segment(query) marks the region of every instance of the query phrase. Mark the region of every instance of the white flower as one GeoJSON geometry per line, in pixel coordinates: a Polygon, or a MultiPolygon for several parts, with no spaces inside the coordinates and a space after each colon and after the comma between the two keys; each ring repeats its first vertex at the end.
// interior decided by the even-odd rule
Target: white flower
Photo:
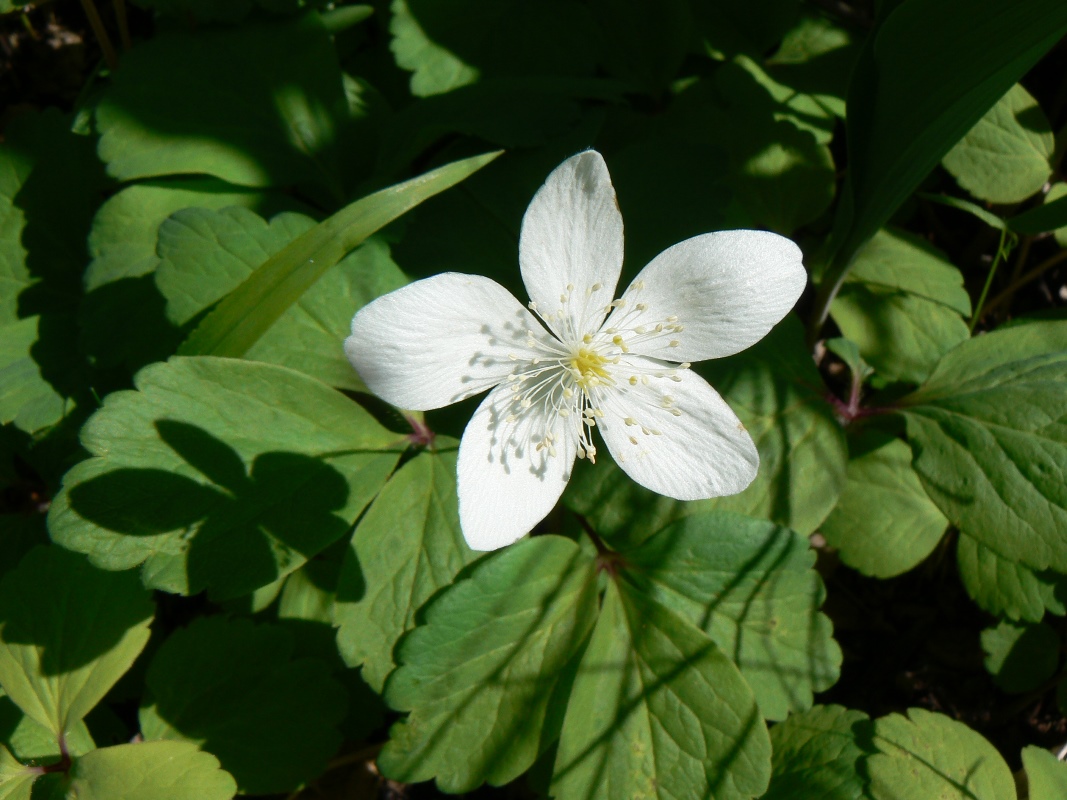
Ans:
{"type": "Polygon", "coordinates": [[[689,362],[732,355],[757,342],[793,307],[807,280],[799,248],[788,239],[768,232],[741,230],[704,234],[673,245],[650,262],[618,300],[613,300],[623,260],[623,224],[605,162],[594,150],[571,157],[550,174],[524,214],[519,243],[520,272],[532,301],[526,309],[501,285],[482,276],[447,273],[416,282],[375,300],[356,314],[344,350],[372,392],[399,408],[429,411],[491,389],[464,431],[457,460],[460,521],[467,543],[475,550],[499,549],[524,535],[553,508],[569,479],[576,457],[595,458],[594,427],[619,465],[636,482],[673,499],[692,500],[738,493],[754,479],[760,459],[750,436],[719,394],[689,368],[689,362]]]}

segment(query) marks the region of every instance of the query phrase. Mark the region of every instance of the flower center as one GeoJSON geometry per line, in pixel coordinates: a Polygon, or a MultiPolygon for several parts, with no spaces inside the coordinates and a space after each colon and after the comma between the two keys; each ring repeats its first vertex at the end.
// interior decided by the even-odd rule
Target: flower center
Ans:
{"type": "Polygon", "coordinates": [[[612,382],[609,374],[605,367],[609,360],[596,351],[586,347],[579,347],[577,351],[569,360],[569,365],[575,376],[575,383],[584,390],[603,382],[612,382]]]}

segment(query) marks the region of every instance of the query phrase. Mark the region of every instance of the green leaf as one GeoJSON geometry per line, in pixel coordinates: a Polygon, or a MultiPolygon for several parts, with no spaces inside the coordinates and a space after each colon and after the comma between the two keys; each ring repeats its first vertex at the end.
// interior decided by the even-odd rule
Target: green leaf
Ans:
{"type": "Polygon", "coordinates": [[[831,705],[815,707],[804,713],[792,715],[782,723],[774,726],[770,732],[773,751],[773,774],[768,792],[763,795],[763,800],[865,800],[867,782],[860,767],[865,753],[857,741],[856,726],[867,723],[868,717],[862,712],[831,705]]]}
{"type": "Polygon", "coordinates": [[[351,204],[300,236],[257,268],[247,279],[225,297],[193,332],[180,349],[180,353],[242,357],[290,307],[332,267],[376,231],[428,198],[456,184],[493,160],[500,153],[489,153],[445,165],[411,180],[379,191],[351,204]]]}
{"type": "Polygon", "coordinates": [[[237,791],[232,777],[220,769],[218,761],[209,754],[200,752],[194,744],[187,742],[146,742],[108,747],[96,750],[76,760],[70,772],[70,784],[66,796],[86,800],[230,800],[237,791]]]}
{"type": "Polygon", "coordinates": [[[943,157],[1067,30],[1067,7],[1059,0],[1036,0],[1024,8],[1004,0],[913,0],[886,8],[876,32],[869,37],[853,76],[848,99],[849,201],[842,204],[835,230],[838,248],[838,273],[844,274],[854,252],[880,228],[943,157]]]}
{"type": "MultiPolygon", "coordinates": [[[[194,208],[177,212],[160,226],[158,252],[161,259],[155,280],[167,303],[167,315],[173,323],[181,327],[240,285],[260,265],[316,224],[308,217],[292,213],[277,215],[269,223],[248,209],[234,207],[215,211],[194,208]]],[[[353,314],[370,300],[406,284],[406,279],[390,257],[388,247],[379,240],[368,240],[320,278],[247,352],[247,358],[290,367],[337,387],[367,391],[339,345],[348,334],[353,314]]]]}
{"type": "Polygon", "coordinates": [[[754,57],[761,57],[775,45],[797,20],[801,6],[793,0],[718,0],[713,3],[694,3],[692,8],[697,36],[702,40],[706,52],[714,57],[731,57],[739,52],[754,57]]]}
{"type": "Polygon", "coordinates": [[[850,340],[843,337],[835,337],[824,341],[827,348],[841,359],[849,369],[854,383],[861,384],[875,371],[864,361],[856,344],[850,340]]]}
{"type": "Polygon", "coordinates": [[[1019,84],[1015,84],[942,159],[943,165],[957,180],[961,186],[975,197],[992,203],[1005,204],[1021,202],[1040,190],[1051,174],[1050,162],[1054,146],[1054,138],[1049,121],[1034,98],[1019,84]]]}
{"type": "Polygon", "coordinates": [[[1008,224],[1012,230],[1024,234],[1036,234],[1051,231],[1055,231],[1057,242],[1062,246],[1067,247],[1067,214],[1067,184],[1055,183],[1050,188],[1043,205],[1031,209],[1008,220],[1008,224]]]}
{"type": "Polygon", "coordinates": [[[872,430],[860,436],[854,444],[856,454],[848,465],[848,481],[837,505],[820,529],[829,544],[838,549],[841,561],[865,574],[880,578],[892,577],[912,569],[927,557],[941,539],[949,522],[926,494],[911,465],[911,450],[902,440],[872,430]]]}
{"type": "MultiPolygon", "coordinates": [[[[16,758],[25,763],[54,763],[61,760],[63,749],[57,736],[50,730],[22,712],[4,692],[0,689],[0,743],[7,747],[16,758]]],[[[67,730],[63,743],[68,754],[77,757],[97,748],[84,720],[76,723],[67,730]]]]}
{"type": "Polygon", "coordinates": [[[154,656],[145,679],[150,701],[140,709],[140,723],[145,739],[189,740],[218,758],[223,769],[232,774],[243,794],[271,794],[291,791],[322,772],[342,741],[336,727],[347,711],[344,688],[332,678],[330,664],[316,659],[294,657],[294,641],[289,632],[278,626],[256,625],[248,620],[217,616],[199,619],[171,635],[154,656]]]}
{"type": "Polygon", "coordinates": [[[234,23],[244,19],[253,8],[253,0],[193,0],[134,0],[135,4],[155,11],[161,14],[169,15],[199,23],[209,23],[213,22],[234,23]]]}
{"type": "Polygon", "coordinates": [[[19,763],[4,746],[0,745],[0,800],[31,800],[32,785],[40,773],[19,763]]]}
{"type": "Polygon", "coordinates": [[[331,39],[317,14],[310,13],[294,19],[248,23],[235,28],[204,28],[192,33],[173,30],[157,35],[123,55],[123,70],[117,71],[96,108],[96,123],[101,135],[98,152],[110,175],[122,181],[163,175],[208,174],[236,184],[252,186],[313,186],[337,203],[344,194],[338,174],[337,129],[347,111],[340,71],[331,39]]]}
{"type": "Polygon", "coordinates": [[[560,800],[658,798],[713,797],[717,800],[747,800],[764,792],[770,777],[771,743],[752,692],[734,665],[702,631],[678,615],[629,588],[625,583],[610,581],[592,638],[583,656],[568,704],[556,759],[552,795],[560,800]]]}
{"type": "Polygon", "coordinates": [[[153,604],[132,573],[107,573],[92,567],[83,557],[53,546],[34,549],[0,583],[0,685],[22,711],[59,738],[73,728],[103,697],[131,665],[148,640],[153,604]]]}
{"type": "Polygon", "coordinates": [[[833,640],[830,620],[818,611],[826,594],[818,574],[813,570],[815,554],[804,537],[773,524],[722,512],[689,516],[665,528],[635,550],[623,551],[624,569],[645,594],[700,627],[737,666],[754,693],[764,717],[781,721],[792,711],[804,711],[812,706],[813,693],[829,688],[838,678],[842,652],[833,640]]]}
{"type": "Polygon", "coordinates": [[[716,85],[729,97],[736,97],[740,103],[762,100],[767,106],[774,120],[790,122],[800,130],[811,133],[818,145],[828,145],[832,138],[836,117],[824,101],[798,91],[775,80],[754,60],[745,56],[737,56],[731,64],[725,65],[716,72],[716,85]],[[766,99],[751,86],[753,80],[766,92],[766,99]]]}
{"type": "Polygon", "coordinates": [[[565,670],[586,639],[596,617],[596,563],[569,540],[554,535],[526,540],[488,558],[426,607],[425,622],[403,641],[398,653],[402,665],[387,685],[386,701],[395,708],[412,712],[406,719],[393,727],[378,762],[385,776],[411,783],[435,777],[440,788],[451,793],[469,792],[485,781],[500,786],[520,776],[558,734],[560,694],[566,690],[565,670]]]}
{"type": "Polygon", "coordinates": [[[960,578],[969,595],[982,608],[990,613],[1035,622],[1041,620],[1047,610],[1060,615],[1067,613],[1067,576],[1050,571],[1035,571],[1016,561],[1004,557],[962,532],[957,543],[957,559],[960,578]]]}
{"type": "Polygon", "coordinates": [[[653,493],[637,485],[606,457],[593,467],[583,461],[563,498],[568,507],[589,519],[600,534],[611,538],[613,546],[623,547],[641,541],[680,517],[714,509],[727,510],[773,521],[807,535],[815,530],[832,510],[846,481],[847,447],[842,430],[824,396],[825,387],[804,343],[798,320],[789,316],[759,344],[734,357],[696,365],[695,369],[721,393],[753,437],[760,454],[760,470],[753,484],[738,495],[697,502],[679,502],[653,493]]]}
{"type": "MultiPolygon", "coordinates": [[[[469,65],[444,46],[436,43],[429,37],[414,14],[410,10],[407,0],[393,0],[390,7],[391,15],[389,30],[392,36],[391,49],[400,68],[413,72],[410,84],[411,93],[419,98],[447,92],[456,88],[476,82],[480,75],[479,69],[469,65]]],[[[457,21],[468,15],[455,14],[457,21]]]]}
{"type": "Polygon", "coordinates": [[[1018,623],[1003,621],[996,626],[985,629],[981,635],[982,646],[986,656],[984,663],[997,685],[1010,694],[1028,692],[1040,686],[1054,674],[1059,663],[1060,639],[1054,629],[1042,622],[1032,623],[1018,623]]]}
{"type": "Polygon", "coordinates": [[[865,760],[871,781],[870,793],[874,800],[899,800],[903,798],[937,798],[941,800],[1009,800],[1015,797],[1015,787],[1009,768],[992,744],[962,723],[922,709],[908,709],[908,716],[893,714],[875,721],[874,752],[865,760]]]}
{"type": "Polygon", "coordinates": [[[128,569],[143,563],[142,578],[146,586],[190,595],[206,589],[217,599],[237,598],[290,573],[345,533],[392,472],[404,443],[399,436],[384,429],[356,403],[313,379],[288,369],[260,363],[214,358],[177,358],[144,368],[137,376],[137,391],[113,392],[82,430],[82,444],[94,457],[75,466],[65,477],[63,489],[52,503],[48,520],[53,540],[89,556],[94,563],[106,569],[128,569]]]}
{"type": "Polygon", "coordinates": [[[946,352],[969,336],[963,317],[971,314],[970,298],[964,288],[962,274],[935,248],[910,235],[882,230],[858,254],[849,278],[831,307],[831,315],[845,337],[857,343],[864,358],[885,378],[916,383],[922,381],[946,352]]]}
{"type": "Polygon", "coordinates": [[[824,109],[840,119],[844,119],[848,84],[863,41],[848,28],[827,16],[804,10],[797,24],[784,35],[778,49],[764,64],[773,79],[804,94],[824,109]]]}
{"type": "Polygon", "coordinates": [[[662,93],[674,79],[687,51],[693,26],[690,5],[686,0],[667,0],[651,4],[636,0],[591,0],[590,9],[601,31],[602,66],[608,74],[628,83],[632,89],[656,96],[662,93]]]}
{"type": "Polygon", "coordinates": [[[33,351],[40,338],[39,331],[42,321],[41,316],[31,316],[0,327],[0,424],[12,423],[21,430],[32,433],[54,424],[60,420],[71,405],[42,375],[40,367],[33,355],[33,351]]]}
{"type": "Polygon", "coordinates": [[[458,515],[455,445],[439,440],[442,451],[421,453],[403,466],[387,484],[356,529],[338,581],[338,597],[333,620],[339,625],[338,646],[348,666],[360,666],[368,684],[380,692],[394,666],[393,649],[400,637],[415,626],[415,614],[431,596],[451,583],[463,567],[479,556],[468,548],[461,533],[458,515]]]}
{"type": "Polygon", "coordinates": [[[173,354],[180,343],[180,332],[166,318],[163,299],[152,277],[160,261],[156,251],[159,226],[174,212],[191,207],[214,209],[235,206],[251,208],[266,216],[299,205],[287,195],[266,193],[234,186],[212,178],[174,178],[163,181],[139,183],[125,188],[107,200],[94,217],[88,243],[92,259],[85,271],[86,294],[79,312],[83,345],[95,363],[106,367],[124,365],[132,371],[173,354]]]}
{"type": "Polygon", "coordinates": [[[1023,747],[1021,755],[1029,786],[1029,800],[1059,800],[1067,795],[1067,766],[1050,752],[1034,745],[1023,747]]]}
{"type": "Polygon", "coordinates": [[[1039,570],[1050,568],[1067,573],[1067,540],[1061,535],[1067,523],[1067,394],[1062,390],[1067,379],[1067,322],[1037,321],[968,340],[947,354],[925,385],[904,400],[902,408],[914,454],[914,466],[927,493],[955,526],[1002,557],[1039,570]]]}

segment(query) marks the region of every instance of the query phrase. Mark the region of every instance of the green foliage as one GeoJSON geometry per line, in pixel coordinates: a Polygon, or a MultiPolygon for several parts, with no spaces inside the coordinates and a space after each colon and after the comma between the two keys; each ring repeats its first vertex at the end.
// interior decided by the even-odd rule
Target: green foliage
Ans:
{"type": "Polygon", "coordinates": [[[990,202],[1004,204],[1021,202],[1038,191],[1050,176],[1054,139],[1050,124],[1034,98],[1021,85],[1015,84],[944,157],[943,164],[973,196],[990,202]]]}
{"type": "Polygon", "coordinates": [[[236,788],[232,777],[220,769],[215,758],[198,750],[194,744],[185,742],[149,742],[141,744],[129,744],[99,749],[76,760],[71,771],[67,796],[88,800],[227,800],[235,794],[236,788]]]}
{"type": "Polygon", "coordinates": [[[484,781],[499,785],[515,779],[530,767],[543,747],[559,735],[561,700],[569,686],[567,668],[588,635],[596,616],[595,562],[571,541],[558,537],[542,537],[519,544],[482,563],[427,607],[424,624],[406,638],[398,653],[402,665],[388,684],[385,698],[393,708],[412,711],[406,720],[394,727],[379,762],[386,774],[403,781],[425,780],[435,776],[441,789],[455,794],[471,790],[484,781]]]}
{"type": "Polygon", "coordinates": [[[83,430],[82,445],[95,456],[71,470],[49,513],[53,540],[86,554],[102,569],[123,570],[142,564],[145,586],[190,595],[207,588],[217,598],[238,597],[289,573],[342,536],[383,484],[398,460],[399,436],[383,428],[358,405],[311,378],[284,368],[252,362],[210,358],[178,359],[144,369],[138,376],[138,390],[112,394],[83,430]]]}
{"type": "Polygon", "coordinates": [[[859,765],[865,753],[858,740],[856,729],[867,722],[867,717],[863,712],[849,710],[839,706],[817,706],[805,712],[794,715],[771,730],[773,753],[773,774],[768,792],[763,796],[765,800],[866,800],[868,783],[859,765]]]}
{"type": "Polygon", "coordinates": [[[416,612],[440,589],[449,585],[464,566],[477,557],[464,542],[459,526],[455,474],[455,450],[453,445],[446,451],[419,453],[393,476],[356,528],[338,580],[338,596],[333,621],[340,626],[337,645],[349,666],[362,666],[363,678],[379,692],[394,667],[393,650],[400,637],[414,626],[416,612]]]}
{"type": "Polygon", "coordinates": [[[232,775],[243,793],[266,794],[290,791],[321,772],[341,741],[336,726],[345,714],[346,699],[343,688],[330,675],[330,665],[317,659],[293,657],[294,639],[286,630],[273,626],[257,626],[245,619],[204,618],[173,634],[154,655],[145,680],[151,703],[140,708],[141,731],[147,740],[183,740],[198,744],[218,758],[223,768],[232,775]]]}
{"type": "Polygon", "coordinates": [[[0,686],[23,712],[60,740],[100,701],[133,662],[147,642],[154,609],[147,594],[130,573],[105,573],[90,566],[82,557],[56,547],[35,548],[0,583],[0,686]]]}
{"type": "Polygon", "coordinates": [[[1022,759],[1028,780],[1030,800],[1054,800],[1067,792],[1067,766],[1046,750],[1031,745],[1022,749],[1022,759]]]}
{"type": "Polygon", "coordinates": [[[911,451],[903,441],[875,430],[859,434],[851,443],[852,457],[848,466],[848,480],[840,500],[820,529],[829,544],[837,549],[843,562],[865,574],[881,578],[898,575],[914,567],[928,556],[941,539],[949,522],[928,497],[911,465],[911,451]]]}
{"type": "Polygon", "coordinates": [[[1020,619],[1036,622],[1041,620],[1046,609],[1060,615],[1067,614],[1067,576],[1048,570],[1036,571],[1019,562],[1004,557],[965,533],[960,533],[957,549],[957,559],[960,578],[968,592],[979,606],[993,614],[1002,614],[1012,619],[1020,619]]]}
{"type": "Polygon", "coordinates": [[[1067,323],[1051,321],[1022,325],[966,341],[945,356],[927,382],[905,401],[904,412],[915,457],[913,463],[928,494],[955,526],[1002,557],[1036,570],[1050,568],[1067,573],[1067,543],[1061,535],[1067,519],[1067,481],[1063,480],[1067,454],[1064,421],[1067,417],[1067,394],[1062,389],[1067,376],[1067,323]]]}
{"type": "Polygon", "coordinates": [[[1052,677],[1059,663],[1060,640],[1054,629],[1044,623],[1014,623],[1005,621],[982,632],[981,642],[986,654],[985,665],[997,684],[1006,691],[1016,693],[1031,691],[1052,677]]]}

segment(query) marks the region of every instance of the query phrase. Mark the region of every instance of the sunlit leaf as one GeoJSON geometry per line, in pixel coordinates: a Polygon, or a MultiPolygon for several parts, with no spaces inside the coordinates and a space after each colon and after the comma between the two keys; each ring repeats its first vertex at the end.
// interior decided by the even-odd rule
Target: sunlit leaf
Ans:
{"type": "Polygon", "coordinates": [[[1057,800],[1067,795],[1067,765],[1050,752],[1034,745],[1024,747],[1021,754],[1029,786],[1029,800],[1057,800]]]}
{"type": "Polygon", "coordinates": [[[146,742],[108,747],[96,750],[76,760],[71,770],[68,797],[75,797],[79,800],[231,800],[236,790],[233,778],[219,768],[218,762],[213,756],[199,751],[194,744],[187,742],[146,742]]]}
{"type": "Polygon", "coordinates": [[[981,643],[986,654],[985,667],[992,674],[997,685],[1008,692],[1015,693],[1027,692],[1039,687],[1053,675],[1058,665],[1061,646],[1061,641],[1055,630],[1043,622],[1031,623],[1016,623],[1004,621],[981,632],[981,643]]]}
{"type": "Polygon", "coordinates": [[[1067,613],[1067,576],[1047,570],[1037,571],[1017,561],[1005,557],[962,532],[957,543],[957,561],[961,581],[970,596],[980,607],[993,614],[1031,621],[1040,621],[1047,610],[1060,615],[1067,613]]]}
{"type": "Polygon", "coordinates": [[[866,755],[858,740],[856,726],[867,721],[867,715],[860,711],[849,710],[839,706],[817,706],[804,713],[790,716],[787,720],[771,729],[773,753],[773,773],[769,790],[763,800],[863,800],[868,797],[865,791],[867,782],[862,771],[861,759],[866,755]]]}

